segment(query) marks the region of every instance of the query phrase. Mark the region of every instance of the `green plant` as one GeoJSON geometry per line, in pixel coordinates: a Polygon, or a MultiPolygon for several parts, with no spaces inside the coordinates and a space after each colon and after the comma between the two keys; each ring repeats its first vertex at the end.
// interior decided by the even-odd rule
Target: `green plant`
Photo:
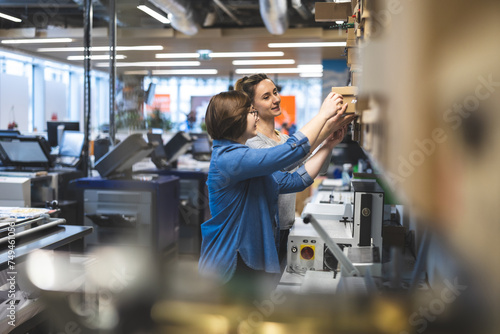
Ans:
{"type": "Polygon", "coordinates": [[[132,109],[123,110],[118,112],[116,116],[116,128],[119,129],[123,128],[136,130],[139,129],[145,129],[145,122],[141,114],[138,110],[132,109]]]}
{"type": "Polygon", "coordinates": [[[165,117],[164,113],[163,113],[158,109],[154,109],[153,112],[148,115],[146,121],[147,125],[149,129],[154,128],[160,128],[165,130],[168,131],[172,129],[174,125],[173,122],[169,119],[165,117]]]}

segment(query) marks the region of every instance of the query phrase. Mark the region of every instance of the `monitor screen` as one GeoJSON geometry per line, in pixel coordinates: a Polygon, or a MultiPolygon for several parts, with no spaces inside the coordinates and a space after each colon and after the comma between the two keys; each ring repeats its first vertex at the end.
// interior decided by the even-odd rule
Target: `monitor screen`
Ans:
{"type": "Polygon", "coordinates": [[[212,150],[212,146],[208,134],[204,133],[191,133],[191,138],[193,138],[192,154],[195,155],[207,154],[211,154],[212,150]]]}
{"type": "Polygon", "coordinates": [[[156,84],[152,83],[150,83],[145,93],[145,103],[148,105],[152,105],[155,95],[156,84]]]}
{"type": "Polygon", "coordinates": [[[166,157],[162,136],[161,134],[151,133],[147,133],[148,142],[151,144],[155,147],[154,151],[151,153],[151,157],[153,161],[157,159],[166,159],[166,157]]]}
{"type": "Polygon", "coordinates": [[[73,131],[64,131],[61,140],[59,152],[59,156],[63,156],[80,157],[83,148],[84,142],[85,137],[83,132],[73,131]]]}
{"type": "Polygon", "coordinates": [[[64,131],[69,130],[76,131],[80,131],[80,123],[78,122],[64,121],[47,121],[47,139],[51,147],[56,147],[60,144],[58,142],[59,138],[58,133],[58,129],[62,129],[64,131]]]}
{"type": "Polygon", "coordinates": [[[150,155],[154,148],[144,140],[142,134],[137,133],[130,135],[109,151],[96,162],[95,168],[102,177],[117,177],[126,176],[132,172],[132,166],[144,158],[150,155]]]}
{"type": "Polygon", "coordinates": [[[0,130],[0,136],[5,136],[3,135],[8,136],[19,135],[21,134],[20,131],[16,130],[0,130]]]}
{"type": "Polygon", "coordinates": [[[190,136],[186,133],[179,131],[165,144],[164,148],[167,162],[171,163],[177,160],[179,156],[183,155],[190,149],[191,145],[191,140],[190,136]]]}
{"type": "Polygon", "coordinates": [[[18,136],[14,137],[0,136],[0,158],[5,166],[32,167],[48,167],[51,165],[50,154],[45,146],[46,143],[44,139],[45,138],[37,137],[18,136]]]}

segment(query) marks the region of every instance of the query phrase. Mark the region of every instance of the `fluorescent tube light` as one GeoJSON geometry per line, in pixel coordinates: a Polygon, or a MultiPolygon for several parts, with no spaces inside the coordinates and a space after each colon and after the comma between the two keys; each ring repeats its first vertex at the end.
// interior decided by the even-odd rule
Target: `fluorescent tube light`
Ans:
{"type": "Polygon", "coordinates": [[[129,71],[125,71],[124,74],[127,75],[183,75],[214,75],[218,73],[219,72],[215,69],[200,69],[192,70],[186,69],[188,70],[155,70],[151,72],[147,71],[148,70],[129,71]]]}
{"type": "MultiPolygon", "coordinates": [[[[230,58],[235,57],[233,58],[244,57],[281,57],[285,53],[280,51],[272,52],[264,51],[266,52],[211,52],[207,54],[211,58],[230,58]]],[[[200,58],[200,53],[159,53],[154,56],[157,58],[200,58]]]]}
{"type": "MultiPolygon", "coordinates": [[[[116,65],[118,67],[157,67],[178,66],[200,66],[200,62],[198,61],[174,61],[172,62],[117,62],[116,65]]],[[[99,67],[108,67],[110,63],[97,63],[96,66],[99,67]]]]}
{"type": "Polygon", "coordinates": [[[257,73],[286,74],[312,73],[311,72],[317,73],[321,73],[323,71],[321,70],[313,70],[297,68],[255,68],[251,69],[236,69],[235,72],[237,74],[252,74],[257,73]]]}
{"type": "Polygon", "coordinates": [[[145,5],[138,5],[137,8],[154,18],[164,24],[168,24],[171,22],[168,18],[153,10],[145,5]]]}
{"type": "Polygon", "coordinates": [[[273,59],[271,60],[234,60],[233,59],[232,64],[236,66],[247,65],[290,65],[295,64],[295,60],[293,59],[273,59]]]}
{"type": "Polygon", "coordinates": [[[323,69],[323,65],[319,64],[299,64],[297,67],[297,68],[311,71],[322,71],[323,69]]]}
{"type": "Polygon", "coordinates": [[[269,43],[268,46],[270,48],[290,48],[309,47],[344,47],[346,46],[346,42],[308,42],[306,43],[269,43]]]}
{"type": "MultiPolygon", "coordinates": [[[[145,45],[143,46],[117,46],[115,51],[154,51],[163,50],[163,46],[159,45],[145,45]]],[[[38,48],[36,52],[83,52],[85,48],[81,47],[68,47],[64,48],[38,48]]],[[[90,51],[94,52],[105,51],[110,51],[110,46],[95,46],[90,48],[90,51]]]]}
{"type": "Polygon", "coordinates": [[[0,12],[0,17],[11,21],[19,23],[20,22],[22,22],[22,20],[20,19],[7,14],[1,13],[0,12]]]}
{"type": "Polygon", "coordinates": [[[156,53],[155,58],[161,59],[160,58],[164,59],[169,58],[167,59],[178,58],[199,58],[199,54],[197,53],[163,53],[161,54],[157,54],[156,53]]]}
{"type": "Polygon", "coordinates": [[[145,70],[139,70],[135,71],[124,71],[124,74],[127,75],[148,75],[150,74],[149,71],[145,70]]]}
{"type": "Polygon", "coordinates": [[[317,72],[319,73],[300,73],[299,76],[302,77],[323,77],[323,73],[321,72],[317,72]]]}
{"type": "Polygon", "coordinates": [[[219,72],[215,69],[187,69],[185,70],[154,70],[152,71],[152,75],[215,75],[219,72]]]}
{"type": "MultiPolygon", "coordinates": [[[[108,60],[110,59],[110,55],[91,55],[90,58],[92,60],[108,60]]],[[[84,60],[84,56],[82,55],[79,55],[75,56],[69,56],[68,55],[67,60],[73,60],[75,61],[80,60],[84,60]]],[[[115,59],[124,59],[127,57],[124,55],[117,55],[116,54],[115,59]]]]}
{"type": "Polygon", "coordinates": [[[213,52],[208,55],[212,58],[222,58],[241,57],[279,57],[284,55],[284,52],[278,51],[280,52],[213,52]]]}
{"type": "Polygon", "coordinates": [[[1,43],[4,44],[31,44],[50,43],[69,43],[73,41],[73,39],[69,38],[50,38],[46,39],[38,38],[34,38],[30,39],[22,39],[2,40],[1,43]]]}

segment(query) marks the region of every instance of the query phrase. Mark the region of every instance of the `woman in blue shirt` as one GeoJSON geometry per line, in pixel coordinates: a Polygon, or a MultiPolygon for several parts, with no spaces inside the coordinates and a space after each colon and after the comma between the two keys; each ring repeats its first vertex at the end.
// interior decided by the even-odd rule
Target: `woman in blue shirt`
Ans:
{"type": "MultiPolygon", "coordinates": [[[[275,146],[285,143],[294,132],[288,135],[278,131],[275,127],[275,119],[282,114],[281,97],[278,88],[275,84],[266,74],[258,73],[238,79],[235,85],[235,90],[244,91],[250,98],[254,109],[258,111],[259,117],[259,121],[257,127],[257,135],[247,141],[246,145],[252,148],[266,148],[275,146]]],[[[279,195],[278,202],[278,212],[280,227],[280,233],[279,258],[283,269],[286,264],[287,248],[287,243],[289,232],[295,221],[296,204],[296,197],[295,193],[287,193],[279,195]]],[[[339,120],[332,118],[326,123],[315,142],[311,142],[310,154],[333,132],[338,129],[343,127],[352,122],[354,115],[348,115],[339,120]]],[[[293,172],[305,162],[308,156],[307,156],[282,170],[293,172]]]]}
{"type": "Polygon", "coordinates": [[[207,130],[213,140],[213,151],[207,179],[209,202],[212,218],[202,225],[202,243],[199,264],[199,270],[202,275],[215,277],[226,284],[236,272],[265,274],[269,273],[276,274],[280,272],[277,249],[279,237],[279,225],[277,213],[278,194],[300,191],[311,185],[326,158],[336,144],[340,142],[345,134],[345,127],[331,134],[323,147],[304,165],[293,173],[281,172],[280,170],[305,156],[310,151],[310,143],[316,140],[326,121],[333,117],[340,119],[346,108],[339,94],[330,93],[325,100],[319,112],[310,122],[288,139],[285,144],[265,149],[251,149],[245,145],[246,141],[257,134],[258,112],[252,108],[251,102],[247,95],[238,91],[228,91],[213,96],[208,106],[205,119],[207,130]]]}

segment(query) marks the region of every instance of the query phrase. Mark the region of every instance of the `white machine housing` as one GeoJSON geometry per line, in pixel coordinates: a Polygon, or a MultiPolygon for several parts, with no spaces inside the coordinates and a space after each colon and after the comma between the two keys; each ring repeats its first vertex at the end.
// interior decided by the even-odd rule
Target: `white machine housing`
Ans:
{"type": "MultiPolygon", "coordinates": [[[[382,250],[382,228],[384,209],[384,192],[375,180],[352,180],[352,187],[354,192],[345,197],[354,198],[354,204],[346,203],[342,204],[308,203],[304,209],[302,215],[311,214],[325,230],[330,238],[342,248],[349,247],[377,247],[382,250]]],[[[310,224],[304,224],[301,218],[297,218],[288,238],[287,265],[287,271],[303,273],[308,270],[336,270],[338,261],[327,249],[324,241],[310,224]]]]}

